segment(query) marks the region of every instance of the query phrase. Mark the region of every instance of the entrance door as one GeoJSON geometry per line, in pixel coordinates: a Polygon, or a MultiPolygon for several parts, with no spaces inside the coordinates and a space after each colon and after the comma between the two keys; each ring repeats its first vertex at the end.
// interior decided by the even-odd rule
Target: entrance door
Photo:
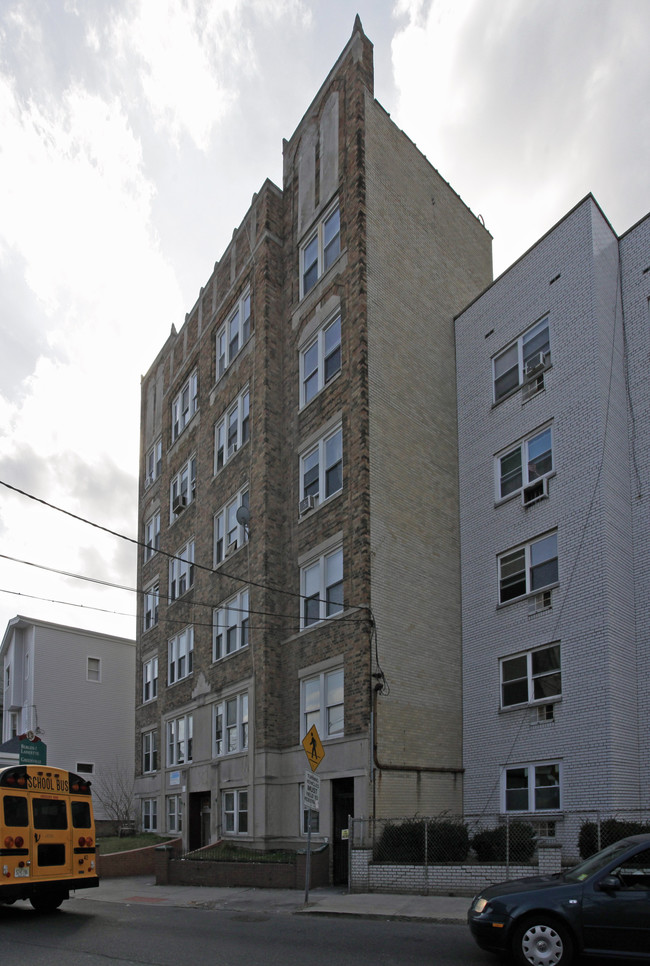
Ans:
{"type": "Polygon", "coordinates": [[[210,792],[196,792],[189,794],[188,849],[193,850],[198,849],[205,845],[209,844],[210,812],[210,792]],[[207,814],[207,841],[206,838],[206,812],[207,814]]]}
{"type": "Polygon", "coordinates": [[[348,817],[354,815],[354,779],[350,778],[332,779],[332,804],[333,826],[332,834],[333,848],[333,884],[348,884],[348,839],[343,837],[343,832],[348,829],[348,817]]]}

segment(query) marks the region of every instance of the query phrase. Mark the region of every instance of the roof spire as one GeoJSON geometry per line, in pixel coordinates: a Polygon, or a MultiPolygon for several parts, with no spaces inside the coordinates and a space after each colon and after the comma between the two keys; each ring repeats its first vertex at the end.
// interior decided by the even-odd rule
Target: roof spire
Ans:
{"type": "Polygon", "coordinates": [[[359,14],[357,13],[355,18],[352,35],[353,35],[357,32],[364,33],[362,25],[359,14]]]}

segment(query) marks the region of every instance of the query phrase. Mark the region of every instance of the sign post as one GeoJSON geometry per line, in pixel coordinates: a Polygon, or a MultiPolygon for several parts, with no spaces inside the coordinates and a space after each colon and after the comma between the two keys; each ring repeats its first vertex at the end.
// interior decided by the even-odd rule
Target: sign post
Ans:
{"type": "Polygon", "coordinates": [[[314,774],[325,755],[324,750],[315,725],[312,726],[302,742],[306,754],[312,771],[305,773],[303,804],[308,810],[306,866],[305,905],[308,901],[311,865],[311,843],[312,809],[319,811],[320,779],[314,774]]]}

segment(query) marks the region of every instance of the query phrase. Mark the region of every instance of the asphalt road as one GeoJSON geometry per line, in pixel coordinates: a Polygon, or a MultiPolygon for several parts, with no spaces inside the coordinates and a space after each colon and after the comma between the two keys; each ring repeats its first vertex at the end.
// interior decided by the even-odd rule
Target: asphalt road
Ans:
{"type": "Polygon", "coordinates": [[[26,902],[0,908],[0,957],[3,966],[124,966],[261,966],[410,966],[487,966],[496,962],[493,957],[477,949],[465,926],[432,923],[326,918],[258,911],[250,914],[242,912],[72,900],[54,914],[39,917],[26,902]]]}

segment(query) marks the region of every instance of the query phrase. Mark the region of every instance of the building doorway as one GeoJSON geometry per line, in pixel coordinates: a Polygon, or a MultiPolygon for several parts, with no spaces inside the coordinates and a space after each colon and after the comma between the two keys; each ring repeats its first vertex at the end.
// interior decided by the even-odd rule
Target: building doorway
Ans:
{"type": "Polygon", "coordinates": [[[354,816],[354,779],[350,778],[332,779],[332,816],[333,826],[332,831],[333,853],[333,884],[348,884],[348,842],[347,833],[349,816],[354,816]]]}
{"type": "Polygon", "coordinates": [[[198,849],[210,844],[211,806],[210,807],[211,797],[209,792],[198,792],[189,794],[188,850],[198,849]]]}

